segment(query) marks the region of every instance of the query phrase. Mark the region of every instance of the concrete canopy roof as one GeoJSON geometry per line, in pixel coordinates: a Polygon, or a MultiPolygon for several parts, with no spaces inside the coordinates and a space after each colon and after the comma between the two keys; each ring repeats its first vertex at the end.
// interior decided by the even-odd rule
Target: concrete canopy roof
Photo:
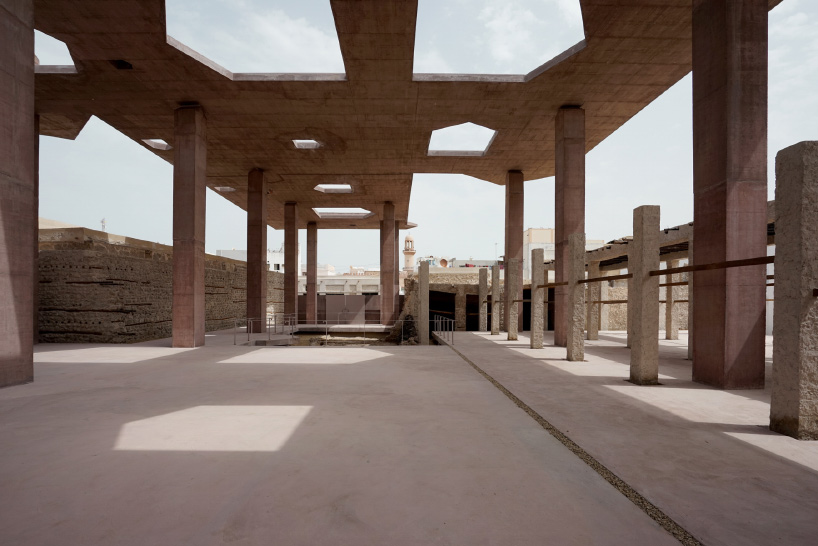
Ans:
{"type": "MultiPolygon", "coordinates": [[[[66,43],[77,67],[36,67],[36,104],[41,134],[74,139],[92,114],[171,163],[174,151],[150,148],[141,140],[160,138],[172,144],[174,110],[183,104],[200,103],[207,117],[207,186],[236,188],[222,195],[246,211],[247,173],[254,168],[264,169],[270,188],[268,224],[283,229],[283,202],[296,201],[299,205],[299,224],[317,220],[319,228],[378,228],[384,201],[393,201],[402,230],[406,228],[413,173],[459,173],[502,185],[509,170],[521,170],[528,180],[554,175],[554,119],[558,108],[573,104],[586,110],[586,148],[588,152],[691,70],[691,0],[580,0],[586,39],[526,76],[412,74],[417,0],[330,0],[346,74],[233,74],[166,35],[164,0],[35,0],[35,28],[66,43]],[[481,156],[427,155],[432,130],[470,122],[498,131],[487,152],[481,156]],[[319,219],[312,207],[360,207],[375,213],[365,220],[319,219]],[[314,191],[316,184],[349,183],[354,192],[342,194],[314,191]],[[319,149],[296,149],[293,139],[313,139],[322,143],[319,149]]],[[[770,0],[771,8],[781,0],[770,0]]]]}

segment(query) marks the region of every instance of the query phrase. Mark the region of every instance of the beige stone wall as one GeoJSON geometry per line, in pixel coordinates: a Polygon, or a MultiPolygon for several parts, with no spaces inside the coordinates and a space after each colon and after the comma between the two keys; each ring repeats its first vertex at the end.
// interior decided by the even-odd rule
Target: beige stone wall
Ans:
{"type": "MultiPolygon", "coordinates": [[[[610,304],[608,307],[608,330],[614,330],[627,331],[627,304],[610,304]]],[[[617,282],[615,287],[608,289],[608,300],[626,300],[628,292],[626,282],[621,285],[617,282]]],[[[679,330],[688,330],[688,307],[687,303],[677,303],[679,314],[679,330]]],[[[665,304],[661,303],[659,311],[659,328],[663,333],[665,329],[665,304]]],[[[686,286],[677,287],[677,298],[683,300],[688,300],[688,290],[686,286]]],[[[659,296],[661,301],[664,301],[666,288],[662,287],[659,296]]]]}
{"type": "MultiPolygon", "coordinates": [[[[172,325],[172,247],[81,228],[40,230],[39,275],[39,325],[41,342],[82,342],[125,343],[170,337],[172,325]]],[[[206,331],[233,327],[235,318],[244,318],[246,301],[246,262],[206,255],[205,281],[206,331]]],[[[276,272],[268,272],[268,311],[283,312],[283,274],[276,272]]]]}

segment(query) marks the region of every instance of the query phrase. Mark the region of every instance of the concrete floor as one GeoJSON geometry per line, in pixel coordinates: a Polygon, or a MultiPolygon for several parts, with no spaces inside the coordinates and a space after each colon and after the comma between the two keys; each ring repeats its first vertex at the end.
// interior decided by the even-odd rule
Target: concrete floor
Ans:
{"type": "MultiPolygon", "coordinates": [[[[172,350],[166,341],[127,346],[37,345],[34,384],[0,390],[0,543],[33,545],[192,544],[678,544],[675,539],[550,435],[448,347],[258,348],[232,346],[232,335],[207,337],[208,347],[172,350]]],[[[586,346],[587,363],[564,362],[564,349],[529,350],[524,333],[516,343],[486,334],[457,334],[455,347],[706,544],[814,544],[818,529],[818,443],[797,442],[766,430],[769,391],[721,392],[691,382],[684,341],[661,343],[661,387],[637,387],[626,382],[628,353],[621,334],[607,332],[586,346]]]]}

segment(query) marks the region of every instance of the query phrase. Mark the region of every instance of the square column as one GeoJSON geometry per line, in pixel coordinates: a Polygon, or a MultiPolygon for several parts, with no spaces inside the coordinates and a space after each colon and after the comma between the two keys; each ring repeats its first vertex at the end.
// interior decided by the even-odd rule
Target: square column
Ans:
{"type": "Polygon", "coordinates": [[[247,223],[246,318],[251,319],[263,319],[259,321],[251,321],[248,325],[252,332],[266,332],[267,298],[267,190],[264,178],[264,171],[260,169],[252,169],[248,176],[247,215],[247,223]]]}
{"type": "MultiPolygon", "coordinates": [[[[555,249],[556,283],[568,281],[568,235],[573,234],[585,234],[585,113],[583,109],[576,107],[559,108],[555,121],[555,249]]],[[[557,286],[555,292],[554,334],[555,346],[566,346],[570,311],[566,311],[568,305],[567,300],[569,288],[565,286],[557,286]]]]}
{"type": "Polygon", "coordinates": [[[509,315],[507,321],[507,340],[518,340],[518,332],[519,318],[518,313],[520,308],[514,300],[522,284],[521,279],[520,260],[514,259],[506,261],[507,265],[506,274],[506,300],[508,304],[509,315]]]}
{"type": "Polygon", "coordinates": [[[479,268],[478,289],[479,311],[479,331],[483,332],[487,331],[487,317],[488,281],[488,270],[484,267],[479,268]]]}
{"type": "Polygon", "coordinates": [[[33,381],[33,360],[34,318],[37,308],[34,298],[37,274],[35,246],[37,241],[37,184],[35,170],[35,144],[38,136],[35,132],[33,4],[31,0],[5,2],[0,12],[0,69],[3,73],[0,100],[3,104],[3,113],[0,117],[0,323],[0,388],[33,381]]]}
{"type": "Polygon", "coordinates": [[[491,293],[492,316],[491,317],[491,335],[499,335],[500,329],[500,320],[502,296],[501,292],[500,269],[499,265],[494,265],[491,269],[492,274],[491,293]]]}
{"type": "Polygon", "coordinates": [[[317,324],[317,222],[307,222],[307,260],[306,283],[306,322],[309,324],[317,324]]]}
{"type": "Polygon", "coordinates": [[[429,345],[429,262],[424,260],[419,265],[418,279],[419,285],[418,295],[419,299],[418,306],[417,327],[420,345],[429,345]]]}
{"type": "MultiPolygon", "coordinates": [[[[675,302],[679,299],[679,291],[678,287],[668,286],[665,289],[665,339],[670,340],[678,340],[679,322],[679,318],[680,312],[678,306],[675,302]]],[[[679,282],[680,275],[669,274],[665,276],[665,282],[670,283],[679,282]]],[[[674,268],[679,267],[680,260],[671,260],[667,262],[667,268],[674,268]]]]}
{"type": "Polygon", "coordinates": [[[629,286],[628,303],[632,325],[630,331],[632,336],[631,341],[630,382],[640,385],[652,385],[658,382],[659,276],[649,276],[650,270],[659,270],[660,258],[659,234],[660,224],[660,208],[656,206],[642,206],[634,209],[633,224],[633,240],[629,246],[628,260],[629,270],[633,275],[629,286]]]}
{"type": "MultiPolygon", "coordinates": [[[[506,290],[504,297],[504,317],[512,316],[509,306],[512,300],[522,300],[523,289],[522,284],[523,252],[524,212],[524,177],[522,171],[508,171],[506,179],[506,205],[505,228],[505,253],[504,257],[506,268],[504,273],[506,286],[508,286],[510,271],[510,260],[515,260],[515,267],[519,269],[519,281],[514,291],[506,290]]],[[[522,328],[522,303],[516,303],[517,309],[514,315],[519,322],[515,327],[515,333],[522,328]]],[[[507,317],[505,320],[506,331],[510,332],[511,328],[507,317]]]]}
{"type": "Polygon", "coordinates": [[[396,245],[397,241],[395,234],[396,225],[395,216],[395,205],[391,202],[384,202],[381,225],[381,256],[380,279],[380,322],[384,325],[391,325],[395,323],[396,299],[398,292],[398,287],[396,283],[396,273],[398,249],[396,245]]]}
{"type": "MultiPolygon", "coordinates": [[[[687,360],[693,361],[693,331],[694,325],[693,321],[694,313],[694,297],[693,282],[693,273],[688,273],[688,349],[687,360]]],[[[688,242],[688,265],[694,265],[694,257],[693,238],[691,237],[688,242]]]]}
{"type": "Polygon", "coordinates": [[[530,308],[531,316],[530,323],[531,327],[530,336],[530,348],[535,349],[543,349],[544,313],[544,302],[546,289],[540,286],[545,284],[544,249],[532,249],[531,254],[531,303],[530,308]]]}
{"type": "Polygon", "coordinates": [[[173,288],[172,335],[174,347],[197,347],[205,344],[205,226],[206,204],[206,119],[202,107],[185,107],[175,110],[173,190],[173,288]]]}
{"type": "MultiPolygon", "coordinates": [[[[766,256],[767,192],[767,96],[768,0],[693,0],[693,79],[694,229],[698,263],[705,264],[766,256]]],[[[765,356],[766,267],[760,266],[694,272],[694,297],[698,304],[694,307],[693,377],[695,381],[726,389],[764,388],[765,356]]]]}
{"type": "Polygon", "coordinates": [[[464,284],[459,284],[456,286],[455,301],[455,325],[457,331],[466,331],[466,322],[467,318],[466,315],[467,299],[466,288],[464,284]]]}
{"type": "MultiPolygon", "coordinates": [[[[588,300],[587,305],[586,330],[586,340],[598,340],[598,334],[600,322],[600,304],[595,302],[601,301],[601,294],[603,282],[594,282],[587,285],[588,300]]],[[[600,269],[600,262],[591,262],[588,267],[588,277],[593,278],[601,276],[600,269]]]]}
{"type": "Polygon", "coordinates": [[[585,285],[578,282],[585,278],[585,235],[580,233],[573,233],[568,236],[568,241],[566,257],[568,287],[566,302],[565,317],[568,321],[567,326],[566,346],[567,350],[567,361],[584,361],[584,348],[583,325],[585,317],[585,285]]]}
{"type": "MultiPolygon", "coordinates": [[[[609,305],[603,303],[599,305],[599,330],[604,331],[609,330],[609,305]]],[[[600,282],[600,301],[607,301],[609,297],[609,281],[600,282]]],[[[601,276],[608,276],[609,272],[604,272],[601,276]]]]}
{"type": "Polygon", "coordinates": [[[290,317],[294,324],[297,323],[298,307],[298,277],[300,266],[298,252],[298,217],[297,202],[285,202],[284,207],[284,308],[284,313],[290,317]]]}
{"type": "Polygon", "coordinates": [[[772,376],[771,430],[803,440],[818,440],[818,311],[818,203],[818,142],[802,142],[778,152],[776,160],[776,226],[774,344],[772,376]]]}

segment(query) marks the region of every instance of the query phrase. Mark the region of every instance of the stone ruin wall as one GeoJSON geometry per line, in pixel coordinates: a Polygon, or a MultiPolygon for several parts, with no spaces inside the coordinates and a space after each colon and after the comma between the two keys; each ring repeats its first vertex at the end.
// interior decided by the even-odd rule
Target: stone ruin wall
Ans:
{"type": "MultiPolygon", "coordinates": [[[[170,337],[172,333],[172,247],[81,228],[40,230],[39,255],[39,342],[67,342],[130,343],[170,337]]],[[[206,331],[233,328],[235,318],[244,318],[246,311],[246,263],[221,257],[205,255],[205,285],[206,331]]],[[[283,273],[269,271],[268,276],[268,312],[283,312],[283,273]]]]}

